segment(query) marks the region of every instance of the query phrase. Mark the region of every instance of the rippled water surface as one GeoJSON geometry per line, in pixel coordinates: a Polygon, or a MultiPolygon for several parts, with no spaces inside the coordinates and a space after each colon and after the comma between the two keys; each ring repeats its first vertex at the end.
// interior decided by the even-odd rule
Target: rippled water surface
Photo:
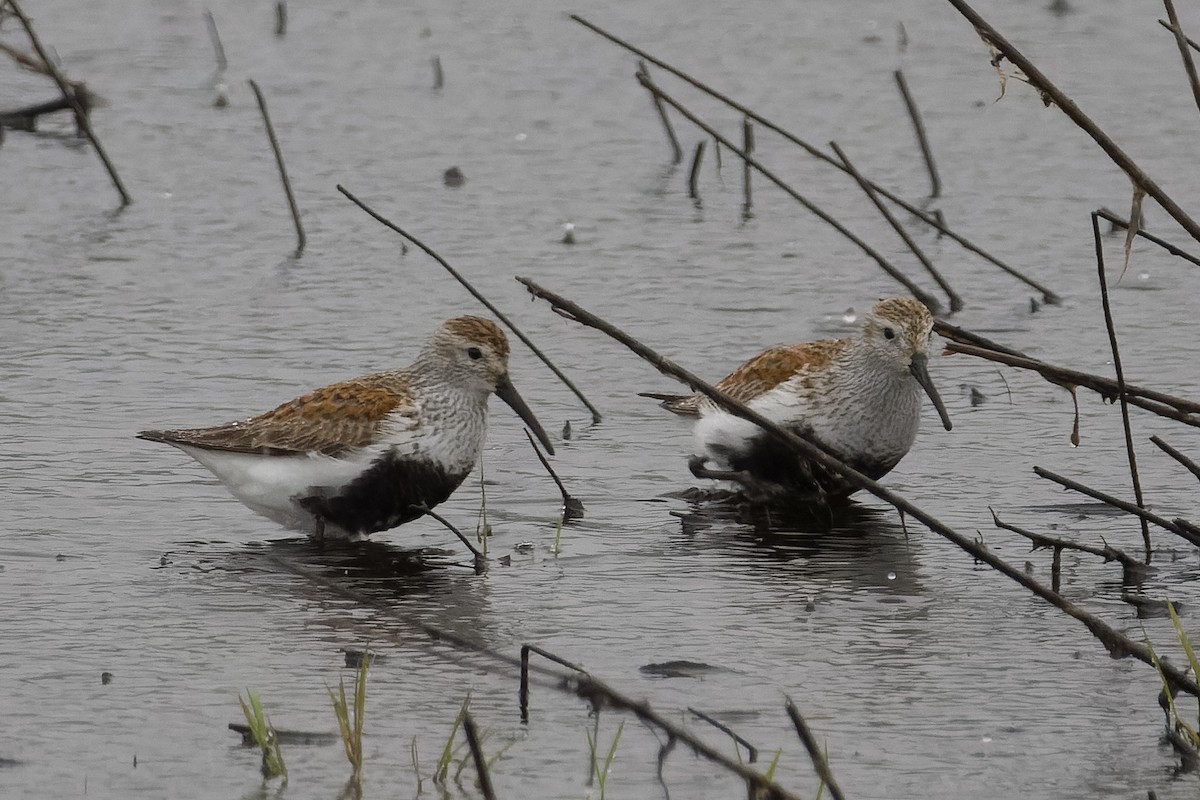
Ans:
{"type": "MultiPolygon", "coordinates": [[[[39,134],[7,133],[0,152],[0,473],[4,483],[0,570],[0,795],[7,797],[221,798],[262,796],[257,754],[226,729],[247,686],[259,692],[279,728],[334,731],[326,687],[351,678],[341,651],[369,645],[383,656],[371,671],[366,729],[366,797],[415,796],[414,736],[427,795],[436,758],[466,693],[486,741],[499,798],[600,796],[587,782],[589,716],[584,702],[536,685],[528,725],[519,722],[515,670],[427,635],[431,627],[514,657],[527,641],[569,659],[733,755],[733,743],[685,712],[689,705],[717,716],[778,761],[777,780],[809,798],[818,782],[783,710],[786,694],[804,711],[849,798],[1195,797],[1195,776],[1175,776],[1151,668],[1109,658],[1082,626],[868,496],[820,532],[793,532],[686,500],[689,427],[635,394],[673,385],[611,340],[533,304],[512,276],[527,275],[579,302],[703,375],[716,378],[765,345],[845,333],[842,311],[900,291],[863,253],[761,178],[746,217],[739,165],[708,147],[695,204],[628,55],[566,18],[575,10],[688,70],[819,146],[835,138],[864,173],[914,199],[929,186],[891,71],[902,65],[923,112],[946,189],[935,203],[955,228],[1063,295],[1062,306],[1039,306],[1031,289],[915,224],[908,227],[969,304],[952,321],[1051,361],[1110,374],[1088,213],[1101,205],[1128,212],[1131,185],[1086,136],[1014,79],[1003,96],[981,40],[950,5],[932,0],[845,3],[600,2],[577,8],[518,2],[293,4],[288,35],[276,39],[268,3],[118,2],[86,5],[49,0],[23,4],[66,71],[104,98],[93,124],[136,201],[122,211],[94,155],[61,119],[46,119],[39,134]],[[480,309],[438,266],[362,213],[334,189],[340,183],[435,247],[545,348],[603,411],[599,425],[526,349],[514,349],[513,380],[558,441],[556,468],[587,509],[554,547],[559,498],[511,413],[497,402],[484,461],[493,567],[476,577],[456,540],[432,520],[413,522],[353,551],[320,551],[248,512],[181,452],[133,439],[139,428],[211,424],[263,410],[316,385],[410,361],[422,337],[447,317],[480,309]],[[265,90],[309,234],[300,258],[248,77],[265,90]],[[204,8],[213,10],[228,56],[229,107],[215,108],[204,8]],[[654,672],[640,667],[675,661],[709,665],[654,672]],[[432,57],[445,67],[445,88],[432,89],[432,57]],[[442,185],[451,165],[467,176],[460,189],[442,185]],[[560,242],[566,222],[576,225],[577,244],[560,242]]],[[[992,526],[990,512],[1039,531],[1139,551],[1138,526],[1032,475],[1035,464],[1129,497],[1118,409],[1081,392],[1081,447],[1070,446],[1071,397],[1037,377],[958,356],[931,365],[956,426],[946,434],[929,408],[916,447],[884,483],[1047,583],[1051,556],[992,526]]],[[[1175,46],[1150,4],[1111,0],[1052,14],[1041,0],[980,7],[1187,208],[1200,214],[1200,127],[1175,46]]],[[[1129,379],[1192,397],[1200,393],[1200,272],[1142,242],[1120,283],[1121,238],[1107,240],[1113,303],[1129,379]]],[[[915,277],[913,258],[847,178],[760,130],[759,157],[915,277]]],[[[1172,650],[1170,621],[1136,619],[1112,564],[1064,553],[1063,594],[1128,633],[1172,650]]],[[[1149,502],[1166,517],[1196,513],[1195,479],[1145,441],[1154,432],[1193,455],[1200,444],[1192,430],[1137,412],[1133,420],[1149,502]]],[[[629,717],[607,783],[609,797],[659,797],[656,736],[629,717]]],[[[350,775],[339,744],[285,746],[291,798],[334,798],[350,775]]],[[[745,797],[740,781],[677,747],[662,772],[672,797],[745,797]]],[[[1195,602],[1196,551],[1157,531],[1158,565],[1145,592],[1195,602]]],[[[3,106],[49,100],[50,82],[3,63],[3,106]]],[[[665,87],[736,139],[739,117],[657,72],[665,87]]],[[[440,511],[462,528],[473,530],[481,503],[478,471],[440,511]]],[[[1186,236],[1148,202],[1150,228],[1186,247],[1186,236]]],[[[613,740],[620,715],[599,717],[600,750],[613,740]]],[[[451,795],[476,796],[469,766],[451,795]]],[[[4,19],[0,40],[21,45],[13,19],[4,19]]],[[[701,135],[676,117],[685,150],[701,135]]],[[[1187,7],[1182,24],[1200,33],[1200,13],[1187,7]]]]}

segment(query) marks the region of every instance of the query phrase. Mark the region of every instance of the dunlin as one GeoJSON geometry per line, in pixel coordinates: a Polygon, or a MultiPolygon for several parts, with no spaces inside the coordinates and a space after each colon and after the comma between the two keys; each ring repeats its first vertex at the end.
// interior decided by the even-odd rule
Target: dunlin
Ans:
{"type": "MultiPolygon", "coordinates": [[[[928,394],[947,431],[953,427],[926,367],[934,320],[926,307],[912,298],[898,297],[880,301],[864,319],[856,336],[772,348],[752,358],[717,384],[718,388],[773,421],[817,441],[823,448],[874,480],[888,473],[912,447],[918,428],[923,389],[928,394]]],[[[696,476],[737,481],[753,493],[816,492],[819,498],[842,498],[854,492],[856,487],[792,452],[751,423],[721,410],[701,395],[649,394],[674,413],[700,416],[694,430],[698,453],[688,462],[696,476]]]]}
{"type": "Polygon", "coordinates": [[[290,528],[316,535],[355,539],[411,521],[448,498],[472,470],[484,445],[488,398],[493,392],[506,402],[534,432],[550,454],[554,452],[547,436],[508,378],[508,338],[494,322],[477,316],[463,316],[447,320],[428,340],[409,368],[371,374],[318,389],[251,419],[206,428],[142,431],[138,437],[178,447],[213,472],[238,499],[252,510],[290,528]]]}

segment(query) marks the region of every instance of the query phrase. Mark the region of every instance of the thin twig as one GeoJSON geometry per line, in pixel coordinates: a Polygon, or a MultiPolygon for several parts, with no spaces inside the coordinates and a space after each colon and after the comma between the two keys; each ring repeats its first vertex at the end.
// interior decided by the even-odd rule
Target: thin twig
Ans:
{"type": "Polygon", "coordinates": [[[288,16],[286,0],[277,0],[275,7],[275,14],[276,22],[274,34],[278,37],[286,36],[288,16]]]}
{"type": "Polygon", "coordinates": [[[474,761],[481,793],[486,800],[495,800],[496,796],[491,781],[486,760],[482,752],[477,729],[469,711],[464,711],[462,723],[464,733],[474,761]]]}
{"type": "MultiPolygon", "coordinates": [[[[1200,52],[1200,43],[1186,36],[1184,38],[1187,44],[1194,50],[1200,52]]],[[[1175,32],[1172,25],[1164,19],[1157,19],[1158,23],[1169,31],[1175,32]]]]}
{"type": "Polygon", "coordinates": [[[1145,564],[1121,550],[1105,543],[1102,548],[1037,533],[1000,520],[995,511],[989,507],[995,527],[1016,533],[1031,540],[1033,549],[1045,548],[1062,549],[1069,549],[1102,557],[1107,562],[1114,561],[1120,563],[1123,569],[1124,583],[1129,584],[1139,583],[1146,570],[1145,564]]]}
{"type": "MultiPolygon", "coordinates": [[[[682,160],[683,154],[674,130],[661,99],[651,90],[649,93],[663,126],[672,150],[672,164],[679,164],[682,160]]],[[[639,61],[639,74],[649,74],[644,61],[639,61]]]]}
{"type": "Polygon", "coordinates": [[[473,554],[476,573],[481,574],[486,571],[487,557],[467,537],[445,518],[433,511],[425,504],[412,505],[412,509],[432,518],[440,523],[454,534],[473,554]]]}
{"type": "MultiPolygon", "coordinates": [[[[1200,266],[1200,258],[1193,255],[1158,237],[1144,231],[1139,224],[1136,230],[1136,235],[1146,239],[1158,245],[1174,255],[1200,266]]],[[[1130,222],[1118,216],[1109,210],[1102,208],[1096,212],[1100,216],[1114,225],[1128,230],[1130,222]]]]}
{"type": "Polygon", "coordinates": [[[582,393],[517,326],[444,259],[432,249],[403,229],[379,214],[339,184],[336,188],[351,201],[373,218],[415,245],[431,257],[440,265],[476,299],[482,304],[517,336],[560,380],[583,404],[591,412],[594,423],[599,423],[602,418],[600,413],[582,393]]]}
{"type": "Polygon", "coordinates": [[[894,71],[894,76],[915,129],[919,144],[930,176],[931,184],[930,198],[936,198],[940,196],[941,190],[941,184],[937,169],[927,137],[921,116],[915,102],[910,93],[905,76],[902,70],[898,69],[894,71]]]}
{"type": "MultiPolygon", "coordinates": [[[[1110,304],[1104,263],[1102,238],[1100,233],[1098,213],[1093,212],[1091,215],[1103,311],[1116,375],[1129,468],[1137,506],[1144,510],[1145,505],[1138,471],[1129,415],[1128,401],[1124,376],[1110,304]]],[[[1140,521],[1144,542],[1146,564],[1151,563],[1152,549],[1148,524],[1144,516],[1140,521]]]]}
{"type": "Polygon", "coordinates": [[[836,782],[825,756],[808,726],[790,697],[786,697],[786,710],[800,738],[807,750],[816,772],[835,800],[845,800],[845,796],[836,782]]]}
{"type": "Polygon", "coordinates": [[[842,161],[847,171],[865,193],[910,250],[927,270],[936,282],[948,296],[951,312],[956,312],[962,309],[964,304],[961,298],[953,289],[882,201],[872,186],[850,161],[838,144],[832,140],[828,145],[842,161]]]}
{"type": "Polygon", "coordinates": [[[1057,106],[1079,127],[1088,134],[1129,177],[1149,195],[1198,241],[1200,241],[1200,226],[1146,173],[1134,162],[1132,158],[1068,97],[1052,83],[1037,67],[985,20],[964,0],[948,0],[974,27],[984,41],[997,50],[1024,74],[1029,83],[1057,106]]]}
{"type": "Polygon", "coordinates": [[[756,763],[758,755],[758,749],[751,744],[748,740],[736,733],[732,728],[713,717],[693,707],[689,706],[687,710],[696,717],[706,722],[724,733],[748,751],[747,763],[756,763]]]}
{"type": "Polygon", "coordinates": [[[1196,546],[1200,547],[1200,538],[1196,536],[1184,526],[1127,502],[1037,466],[1034,466],[1034,473],[1041,477],[1095,499],[1145,520],[1180,536],[1196,546]]]}
{"type": "MultiPolygon", "coordinates": [[[[1037,372],[1048,381],[1057,385],[1075,385],[1090,389],[1105,398],[1115,400],[1120,392],[1116,381],[1100,376],[1060,367],[1025,356],[974,345],[949,337],[946,328],[935,324],[935,331],[951,340],[946,343],[946,352],[952,354],[958,353],[979,357],[990,361],[1037,372]]],[[[1193,401],[1126,383],[1125,389],[1129,402],[1157,414],[1200,428],[1200,405],[1193,401]]]]}
{"type": "MultiPolygon", "coordinates": [[[[756,424],[767,434],[801,456],[839,475],[852,485],[863,489],[924,524],[927,528],[949,540],[977,560],[985,563],[1085,625],[1115,659],[1132,656],[1148,664],[1154,663],[1147,647],[1130,639],[1101,619],[1054,592],[995,555],[983,544],[952,529],[906,499],[837,459],[815,444],[779,426],[653,350],[624,332],[592,314],[571,301],[541,287],[530,279],[518,277],[534,296],[547,300],[556,312],[589,327],[595,328],[618,341],[663,373],[676,378],[707,397],[723,410],[756,424]]],[[[1200,696],[1200,690],[1194,680],[1179,670],[1168,666],[1164,674],[1189,693],[1200,696]]]]}
{"type": "Polygon", "coordinates": [[[1189,41],[1184,34],[1174,7],[1172,0],[1163,0],[1170,24],[1169,28],[1174,34],[1194,98],[1199,110],[1200,108],[1200,78],[1197,74],[1197,69],[1188,46],[1189,41]]]}
{"type": "MultiPolygon", "coordinates": [[[[743,214],[749,214],[752,206],[752,194],[751,183],[752,169],[748,162],[743,161],[743,214]]],[[[743,149],[745,153],[752,154],[755,148],[754,130],[750,118],[743,118],[743,149]]]]}
{"type": "Polygon", "coordinates": [[[689,172],[688,187],[688,193],[690,198],[698,201],[699,197],[698,180],[706,143],[704,139],[697,143],[693,156],[689,172]]]}
{"type": "Polygon", "coordinates": [[[272,149],[275,157],[298,238],[296,254],[302,254],[306,244],[306,236],[301,222],[299,210],[296,202],[281,151],[267,108],[265,99],[257,83],[251,78],[248,82],[254,93],[261,112],[272,149]]]}
{"type": "Polygon", "coordinates": [[[561,494],[563,502],[562,518],[564,523],[570,520],[582,517],[584,513],[584,507],[581,501],[571,495],[558,475],[541,451],[536,441],[529,431],[525,430],[527,437],[539,460],[555,483],[561,494]]]}
{"type": "Polygon", "coordinates": [[[816,216],[828,224],[856,245],[891,277],[904,286],[915,297],[937,314],[942,305],[936,298],[923,290],[884,258],[881,254],[822,209],[800,194],[758,161],[735,145],[697,117],[670,96],[666,94],[645,75],[638,75],[641,82],[687,119],[736,154],[816,216]]]}
{"type": "Polygon", "coordinates": [[[1167,443],[1157,436],[1151,436],[1150,441],[1189,470],[1194,475],[1200,479],[1200,465],[1167,443]]]}
{"type": "Polygon", "coordinates": [[[89,114],[85,102],[78,96],[81,92],[86,94],[87,89],[80,84],[73,84],[66,79],[51,60],[43,47],[30,22],[16,0],[7,0],[8,5],[21,22],[29,37],[32,45],[65,99],[70,102],[75,114],[77,126],[88,138],[102,162],[121,198],[122,207],[129,205],[133,201],[122,183],[106,153],[91,127],[89,114]]]}
{"type": "MultiPolygon", "coordinates": [[[[836,157],[827,154],[780,126],[740,103],[675,67],[609,32],[578,15],[572,14],[570,18],[602,37],[677,77],[704,93],[744,115],[803,149],[812,156],[834,167],[846,171],[844,167],[836,157]]],[[[1013,268],[965,238],[946,227],[937,211],[930,213],[903,199],[876,183],[872,183],[873,188],[883,196],[950,238],[969,251],[983,258],[1013,277],[1042,293],[1045,303],[1059,304],[1062,300],[1057,294],[1013,268]]]]}

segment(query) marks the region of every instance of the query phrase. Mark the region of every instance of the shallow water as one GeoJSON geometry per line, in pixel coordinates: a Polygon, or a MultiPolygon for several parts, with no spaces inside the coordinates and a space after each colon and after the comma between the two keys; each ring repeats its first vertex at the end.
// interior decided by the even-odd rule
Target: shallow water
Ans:
{"type": "MultiPolygon", "coordinates": [[[[409,744],[415,736],[426,781],[466,692],[491,753],[513,742],[492,768],[498,797],[585,797],[590,720],[583,702],[535,686],[528,726],[518,717],[514,671],[429,638],[429,625],[513,656],[529,641],[571,660],[733,754],[725,737],[684,713],[689,705],[718,716],[779,761],[778,780],[807,797],[818,783],[782,709],[785,693],[806,713],[848,797],[1194,797],[1195,777],[1174,777],[1151,668],[1110,658],[1082,627],[933,535],[867,497],[824,533],[786,533],[685,501],[689,428],[634,393],[673,386],[609,339],[553,315],[510,278],[528,274],[713,379],[766,345],[842,333],[842,311],[899,291],[870,260],[759,178],[752,215],[742,217],[740,170],[727,153],[718,174],[710,144],[695,205],[627,56],[547,6],[530,3],[292,8],[288,36],[274,38],[270,8],[234,3],[43,4],[26,8],[68,71],[106,99],[93,124],[137,202],[121,212],[96,158],[56,119],[36,135],[9,133],[0,149],[0,468],[6,485],[0,575],[0,786],[3,797],[260,797],[257,758],[225,725],[241,719],[236,694],[252,686],[279,728],[333,731],[326,686],[350,678],[341,650],[369,646],[384,655],[370,673],[364,790],[370,798],[416,794],[409,744]],[[512,557],[475,577],[455,539],[429,519],[396,529],[355,554],[319,552],[245,510],[182,454],[131,438],[139,428],[214,423],[261,410],[318,384],[410,361],[418,342],[445,317],[479,309],[438,267],[344,200],[338,182],[435,247],[545,348],[605,413],[599,425],[525,349],[515,348],[513,380],[552,434],[572,422],[554,465],[588,510],[551,553],[559,499],[509,410],[497,403],[484,462],[493,553],[512,557]],[[310,244],[300,258],[248,78],[264,87],[303,213],[310,244]],[[213,108],[204,7],[214,11],[228,56],[229,108],[213,108]],[[672,660],[715,667],[666,678],[639,669],[672,660]],[[445,65],[445,89],[431,90],[433,55],[445,65]],[[449,190],[441,173],[457,164],[467,183],[449,190]],[[577,244],[559,242],[565,222],[576,224],[577,244]]],[[[917,227],[917,239],[969,303],[953,322],[1062,365],[1110,373],[1087,213],[1103,204],[1126,213],[1130,185],[1092,142],[1015,80],[1001,93],[981,41],[950,6],[930,1],[740,5],[659,1],[589,4],[586,16],[695,74],[819,145],[835,137],[863,172],[913,198],[929,185],[890,72],[902,65],[923,112],[946,189],[938,204],[955,228],[1065,296],[1065,304],[1032,310],[1030,289],[917,227]],[[904,22],[910,46],[897,54],[896,23],[904,22]]],[[[990,513],[1039,531],[1140,550],[1138,526],[1032,475],[1034,464],[1129,497],[1118,409],[1081,393],[1082,446],[1071,447],[1072,404],[1065,392],[1029,375],[956,356],[931,366],[956,427],[946,434],[929,408],[916,447],[884,483],[1048,583],[1050,556],[991,526],[990,513]]],[[[1054,15],[1040,1],[980,7],[1187,208],[1200,209],[1197,124],[1176,48],[1145,5],[1121,0],[1054,15]]],[[[1112,296],[1128,379],[1191,397],[1200,394],[1200,273],[1141,242],[1119,284],[1121,238],[1108,240],[1112,296]]],[[[760,131],[760,159],[916,276],[914,261],[847,179],[760,131]]],[[[1112,564],[1064,553],[1063,593],[1132,635],[1171,650],[1170,621],[1135,618],[1112,564]]],[[[1142,478],[1154,509],[1167,516],[1195,513],[1195,480],[1145,441],[1156,432],[1187,453],[1200,444],[1193,431],[1135,412],[1142,478]]],[[[335,797],[349,775],[339,744],[287,747],[290,798],[335,797]]],[[[611,796],[659,797],[654,735],[630,718],[608,783],[611,796]]],[[[1147,594],[1196,602],[1197,554],[1162,532],[1147,594]]],[[[739,781],[677,749],[663,767],[673,797],[744,797],[739,781]]],[[[5,66],[6,107],[51,97],[49,83],[5,66]]],[[[470,530],[480,509],[478,474],[439,511],[470,530]]],[[[734,135],[739,119],[661,76],[662,84],[734,135]]],[[[1159,210],[1147,208],[1151,229],[1186,247],[1186,238],[1159,210]]],[[[601,714],[600,747],[612,741],[619,715],[601,714]]],[[[1196,10],[1182,9],[1184,29],[1200,30],[1196,10]]],[[[700,137],[677,121],[685,149],[700,137]]]]}

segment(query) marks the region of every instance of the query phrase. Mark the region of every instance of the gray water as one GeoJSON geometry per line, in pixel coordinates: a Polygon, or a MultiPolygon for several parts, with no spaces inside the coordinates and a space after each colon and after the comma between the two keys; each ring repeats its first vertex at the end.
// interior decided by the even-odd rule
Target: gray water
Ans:
{"type": "MultiPolygon", "coordinates": [[[[846,3],[595,3],[573,9],[535,3],[292,5],[288,36],[275,39],[269,3],[76,3],[25,4],[67,72],[104,98],[93,124],[136,201],[122,211],[91,149],[74,141],[68,120],[46,120],[37,135],[9,133],[0,150],[0,472],[4,485],[0,593],[0,794],[6,797],[222,798],[263,796],[257,756],[226,729],[247,686],[259,692],[278,728],[334,731],[326,687],[351,678],[340,649],[369,646],[384,655],[369,675],[365,795],[407,798],[418,791],[409,752],[415,736],[425,783],[466,692],[491,754],[508,747],[491,772],[500,797],[586,797],[589,718],[583,702],[537,687],[528,726],[519,723],[513,672],[428,639],[427,624],[512,655],[530,641],[573,661],[733,754],[732,742],[683,712],[690,705],[721,717],[770,756],[781,748],[777,780],[808,797],[818,783],[782,709],[786,693],[807,716],[850,798],[1195,797],[1195,776],[1175,777],[1150,667],[1110,659],[1084,628],[932,534],[867,496],[828,533],[785,534],[694,506],[673,494],[690,487],[688,426],[634,394],[673,385],[609,339],[531,304],[513,274],[535,277],[711,379],[767,345],[844,333],[843,311],[901,291],[854,247],[759,178],[752,215],[743,219],[739,165],[706,155],[699,206],[686,197],[687,165],[675,168],[631,57],[565,18],[575,10],[701,77],[820,146],[835,138],[866,174],[912,198],[929,184],[891,74],[902,65],[924,114],[946,190],[937,203],[955,228],[1064,295],[1065,304],[1031,311],[1034,292],[924,228],[909,227],[969,303],[953,322],[1061,364],[1111,374],[1087,213],[1100,205],[1128,211],[1130,182],[1061,114],[1013,79],[1004,98],[984,45],[951,6],[932,0],[846,3]],[[429,519],[378,536],[360,553],[319,553],[244,508],[183,454],[131,438],[139,428],[211,424],[262,411],[313,386],[406,362],[441,319],[480,309],[442,270],[341,197],[338,182],[434,246],[546,349],[605,413],[599,425],[530,353],[516,346],[512,377],[549,431],[573,427],[553,462],[588,514],[565,528],[553,554],[559,499],[509,410],[496,403],[484,464],[492,554],[512,557],[475,577],[454,537],[429,519]],[[310,238],[300,258],[248,78],[264,87],[310,238]],[[204,7],[214,11],[228,55],[229,108],[214,108],[204,7]],[[654,677],[638,667],[676,659],[715,666],[692,677],[654,677]],[[432,90],[432,56],[445,65],[445,88],[432,90]],[[451,165],[468,179],[456,190],[441,183],[451,165]],[[577,244],[559,242],[565,222],[576,224],[577,244]]],[[[958,356],[932,365],[956,427],[944,433],[929,408],[916,447],[884,483],[1048,583],[1050,556],[991,526],[990,505],[1009,523],[1138,552],[1138,526],[1032,475],[1034,464],[1130,497],[1118,409],[1081,392],[1082,445],[1071,447],[1071,397],[1036,377],[958,356]]],[[[1151,4],[1112,0],[1053,15],[1041,0],[982,9],[1187,208],[1200,211],[1198,124],[1177,51],[1151,4]]],[[[1192,397],[1200,395],[1200,274],[1141,242],[1112,294],[1128,379],[1192,397]]],[[[847,178],[760,131],[760,158],[916,277],[916,263],[847,178]]],[[[1133,636],[1174,652],[1170,621],[1135,619],[1112,565],[1064,553],[1063,593],[1133,636]]],[[[1135,412],[1142,476],[1151,505],[1166,516],[1195,514],[1195,480],[1145,441],[1154,432],[1194,455],[1195,431],[1135,412]]],[[[654,735],[629,718],[606,786],[610,797],[660,797],[654,735]]],[[[350,775],[339,744],[286,747],[290,798],[334,798],[350,775]]],[[[745,797],[739,781],[678,748],[663,768],[672,798],[745,797]]],[[[1195,603],[1196,552],[1158,531],[1159,566],[1144,590],[1195,603]]],[[[50,82],[3,64],[6,107],[53,97],[50,82]]],[[[439,511],[471,530],[480,506],[478,473],[439,511]]],[[[666,87],[735,136],[738,117],[661,76],[666,87]]],[[[1184,245],[1187,237],[1148,202],[1151,229],[1184,245]]],[[[613,740],[619,715],[601,714],[600,749],[613,740]]],[[[1109,239],[1110,280],[1119,273],[1121,238],[1109,239]]],[[[1198,9],[1184,8],[1183,27],[1200,32],[1198,9]]],[[[677,122],[686,149],[700,136],[677,122]]]]}

